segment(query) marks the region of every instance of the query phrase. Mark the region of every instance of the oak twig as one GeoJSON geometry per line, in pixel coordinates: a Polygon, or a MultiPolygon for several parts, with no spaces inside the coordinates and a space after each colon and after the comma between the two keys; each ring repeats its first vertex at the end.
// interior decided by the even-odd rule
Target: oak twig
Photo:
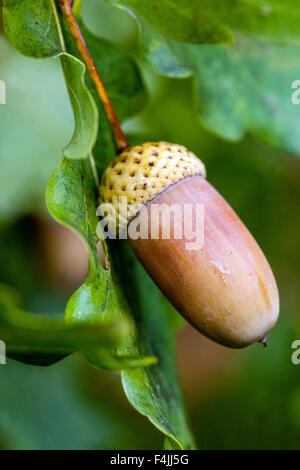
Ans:
{"type": "Polygon", "coordinates": [[[75,42],[81,57],[87,68],[87,71],[91,79],[99,99],[103,107],[111,128],[114,137],[116,148],[119,153],[128,147],[128,143],[122,131],[121,126],[104,85],[99,73],[88,49],[72,10],[72,8],[70,0],[59,0],[60,7],[63,15],[67,23],[73,38],[75,42]]]}

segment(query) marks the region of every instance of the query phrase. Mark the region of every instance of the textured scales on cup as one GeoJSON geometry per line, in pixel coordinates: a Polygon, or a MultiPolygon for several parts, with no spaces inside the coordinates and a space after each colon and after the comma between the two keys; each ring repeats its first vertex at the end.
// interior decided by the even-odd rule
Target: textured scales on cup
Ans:
{"type": "Polygon", "coordinates": [[[197,175],[206,176],[205,166],[197,156],[182,146],[165,142],[150,142],[128,148],[112,161],[104,173],[100,188],[100,204],[112,204],[116,212],[112,217],[111,224],[117,221],[117,233],[121,233],[126,228],[128,223],[134,218],[143,206],[172,185],[187,177],[197,175]],[[120,204],[120,198],[125,196],[127,199],[127,204],[120,204]]]}

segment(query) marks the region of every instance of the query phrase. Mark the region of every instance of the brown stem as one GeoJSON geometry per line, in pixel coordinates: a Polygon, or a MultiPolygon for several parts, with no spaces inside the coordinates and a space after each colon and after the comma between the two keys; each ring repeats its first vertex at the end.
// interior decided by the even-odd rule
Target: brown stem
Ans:
{"type": "Polygon", "coordinates": [[[265,347],[267,347],[269,343],[268,344],[268,340],[266,336],[260,340],[259,343],[260,343],[265,347]]]}
{"type": "Polygon", "coordinates": [[[60,7],[64,17],[68,25],[73,38],[76,44],[81,57],[87,68],[88,73],[91,79],[97,94],[103,107],[111,127],[118,153],[128,147],[128,143],[123,133],[116,114],[95,64],[90,54],[75,17],[72,10],[70,0],[59,0],[60,7]]]}

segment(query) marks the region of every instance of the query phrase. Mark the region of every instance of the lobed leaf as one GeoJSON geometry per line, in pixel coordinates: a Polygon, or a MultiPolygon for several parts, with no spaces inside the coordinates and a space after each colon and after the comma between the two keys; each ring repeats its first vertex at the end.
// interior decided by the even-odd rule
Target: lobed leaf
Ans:
{"type": "Polygon", "coordinates": [[[65,156],[76,159],[87,157],[94,145],[98,130],[98,117],[97,108],[91,94],[86,85],[84,77],[85,67],[82,62],[69,54],[65,48],[61,20],[54,0],[25,0],[18,2],[11,0],[4,0],[3,14],[5,33],[12,44],[21,54],[36,58],[55,58],[60,57],[68,91],[74,115],[75,127],[73,135],[64,152],[65,156]]]}
{"type": "MultiPolygon", "coordinates": [[[[95,142],[95,122],[98,126],[96,111],[87,116],[89,96],[82,79],[84,69],[76,57],[77,53],[57,11],[49,12],[49,3],[39,0],[33,4],[44,10],[40,13],[43,19],[49,13],[49,35],[45,21],[31,38],[32,18],[28,8],[24,11],[18,10],[17,18],[7,14],[12,5],[8,0],[5,4],[6,31],[12,43],[24,53],[40,57],[60,55],[75,115],[75,132],[72,140],[50,181],[47,192],[47,202],[49,210],[56,219],[76,232],[82,239],[87,247],[89,258],[89,271],[85,282],[73,295],[69,301],[66,310],[67,329],[78,327],[87,323],[94,328],[103,327],[107,322],[125,326],[127,334],[120,345],[98,343],[97,348],[88,348],[83,351],[92,364],[112,370],[123,369],[123,385],[130,402],[168,437],[169,446],[173,448],[192,448],[194,444],[187,423],[177,378],[174,356],[172,330],[169,321],[169,308],[159,292],[154,286],[135,261],[137,268],[125,267],[126,260],[118,243],[109,245],[112,253],[111,267],[107,270],[102,267],[97,254],[96,212],[98,175],[110,160],[114,155],[114,146],[102,110],[98,108],[101,121],[101,131],[98,135],[94,149],[95,161],[90,151],[95,142]],[[57,51],[53,45],[56,39],[53,18],[62,51],[57,51]],[[21,30],[24,37],[24,44],[20,46],[18,39],[21,30]],[[131,279],[129,290],[124,287],[124,279],[131,279]],[[148,300],[149,295],[153,302],[148,304],[140,299],[148,300]],[[159,363],[154,366],[157,352],[159,363]],[[75,106],[78,100],[84,105],[75,106]],[[137,373],[131,374],[130,369],[135,369],[137,373]],[[78,157],[89,157],[79,161],[78,157]],[[18,20],[18,28],[13,26],[18,20]],[[72,89],[76,97],[72,99],[72,89]],[[117,265],[116,258],[122,263],[117,265]],[[41,47],[41,38],[45,41],[41,47]]],[[[94,37],[84,30],[86,39],[118,113],[123,119],[142,108],[144,97],[143,87],[137,69],[130,60],[114,50],[109,44],[94,37]]],[[[18,331],[21,345],[24,340],[24,327],[18,331]]],[[[79,16],[79,2],[75,2],[75,11],[79,16]]],[[[28,7],[34,3],[28,0],[22,5],[28,7]]]]}
{"type": "Polygon", "coordinates": [[[300,0],[287,0],[283,2],[279,0],[269,0],[262,2],[258,0],[164,0],[149,0],[145,1],[133,0],[108,0],[113,4],[130,10],[150,25],[158,32],[168,38],[184,42],[196,44],[224,44],[233,43],[233,34],[240,33],[250,33],[276,43],[280,42],[299,41],[300,0]]]}
{"type": "Polygon", "coordinates": [[[96,233],[98,220],[96,214],[97,188],[90,160],[71,160],[64,157],[49,182],[47,193],[47,202],[50,213],[60,222],[74,230],[83,240],[87,248],[89,256],[89,270],[86,281],[71,297],[66,307],[66,319],[69,324],[77,324],[83,321],[96,326],[99,322],[112,321],[127,324],[127,335],[120,349],[101,348],[94,352],[88,352],[86,355],[93,364],[109,369],[121,369],[127,367],[134,367],[155,362],[155,358],[142,357],[126,352],[126,346],[134,332],[134,326],[131,319],[119,288],[113,281],[111,271],[103,268],[98,258],[97,247],[98,238],[96,233]]]}
{"type": "Polygon", "coordinates": [[[154,355],[158,358],[158,364],[148,368],[143,368],[122,372],[122,382],[127,397],[133,406],[142,414],[148,417],[151,422],[166,436],[169,449],[195,449],[195,443],[189,427],[178,379],[175,357],[174,332],[176,327],[170,320],[170,312],[172,308],[138,262],[126,241],[119,243],[118,252],[112,255],[118,258],[116,265],[122,273],[123,284],[133,315],[138,326],[138,335],[136,347],[143,353],[154,355]]]}
{"type": "Polygon", "coordinates": [[[44,61],[27,58],[17,52],[4,36],[0,36],[0,50],[1,78],[6,84],[7,98],[5,106],[0,106],[0,123],[1,133],[0,156],[0,184],[1,188],[0,211],[0,220],[5,221],[24,213],[40,213],[46,210],[43,195],[54,167],[58,164],[60,158],[61,150],[66,143],[68,135],[72,134],[73,121],[71,106],[69,105],[59,61],[48,60],[44,61]]]}
{"type": "MultiPolygon", "coordinates": [[[[117,361],[130,359],[130,371],[126,364],[113,364],[112,357],[108,355],[106,362],[91,353],[87,357],[94,365],[112,369],[119,368],[123,369],[122,380],[125,392],[129,400],[138,411],[147,416],[169,438],[170,446],[177,448],[193,448],[194,443],[187,424],[176,372],[173,347],[172,328],[168,322],[170,307],[142,269],[134,258],[130,261],[118,241],[109,243],[111,271],[104,271],[98,260],[96,250],[96,231],[95,202],[97,198],[97,187],[94,185],[94,196],[91,190],[93,177],[92,172],[93,165],[89,168],[90,161],[76,163],[64,158],[50,181],[47,200],[52,214],[79,233],[88,245],[90,268],[87,280],[72,297],[68,304],[66,314],[68,321],[77,321],[84,317],[91,321],[98,318],[110,317],[117,313],[124,318],[131,318],[135,325],[133,333],[117,352],[117,361]],[[158,365],[144,367],[152,363],[155,356],[159,359],[158,365]],[[60,199],[62,203],[54,206],[52,202],[60,199]],[[143,289],[142,301],[139,289],[143,289]],[[64,185],[72,187],[69,192],[64,185]]],[[[101,123],[104,133],[100,133],[93,152],[100,175],[110,158],[114,156],[112,140],[106,120],[100,109],[101,123]]],[[[97,52],[102,51],[102,59],[99,63],[105,85],[108,90],[116,90],[124,84],[127,75],[120,69],[118,74],[109,73],[110,70],[118,70],[118,64],[105,66],[105,51],[99,47],[97,52]]],[[[128,105],[124,108],[124,92],[121,99],[117,99],[119,93],[112,96],[117,113],[129,116],[132,110],[128,105]]],[[[91,52],[96,42],[85,29],[84,35],[91,52]]],[[[101,58],[95,50],[96,63],[101,58]]],[[[129,94],[132,87],[125,87],[129,94]]],[[[125,99],[129,99],[125,90],[125,99]]]]}
{"type": "Polygon", "coordinates": [[[155,71],[169,77],[184,78],[192,75],[196,80],[197,98],[197,105],[202,124],[210,131],[225,139],[236,141],[242,138],[246,132],[250,132],[275,148],[296,154],[300,153],[300,139],[299,135],[300,117],[297,106],[291,100],[292,91],[291,85],[300,72],[297,46],[271,45],[246,35],[238,36],[236,43],[232,46],[198,46],[181,43],[167,39],[143,23],[141,39],[141,53],[155,71]]]}
{"type": "Polygon", "coordinates": [[[91,326],[87,321],[78,325],[67,326],[63,316],[57,315],[44,315],[32,314],[25,311],[17,305],[20,300],[18,294],[12,289],[7,286],[0,284],[0,339],[5,342],[8,357],[17,359],[26,363],[38,365],[50,365],[60,360],[70,354],[79,351],[96,351],[99,355],[99,348],[111,348],[121,343],[128,334],[127,324],[121,322],[115,323],[102,322],[91,326]]]}

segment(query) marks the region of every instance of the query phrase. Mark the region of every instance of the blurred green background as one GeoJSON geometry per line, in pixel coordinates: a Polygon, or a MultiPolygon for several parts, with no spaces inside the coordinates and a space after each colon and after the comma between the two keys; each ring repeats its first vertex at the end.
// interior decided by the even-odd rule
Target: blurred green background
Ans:
{"type": "MultiPolygon", "coordinates": [[[[192,79],[172,80],[157,76],[143,63],[138,62],[148,93],[148,101],[142,113],[125,123],[124,132],[154,140],[162,139],[183,144],[205,161],[209,180],[231,204],[259,242],[271,264],[279,285],[281,300],[281,314],[279,322],[269,336],[269,348],[254,345],[243,351],[230,350],[212,343],[187,325],[180,330],[177,340],[178,360],[183,389],[198,447],[202,449],[281,449],[300,448],[300,367],[291,363],[291,343],[300,337],[299,307],[300,303],[300,225],[299,214],[300,192],[300,161],[297,157],[275,152],[248,135],[238,144],[221,141],[205,131],[199,123],[194,102],[194,85],[192,79]]],[[[62,312],[71,293],[81,284],[87,269],[87,256],[81,243],[75,235],[49,218],[45,205],[45,192],[48,180],[72,131],[72,114],[58,60],[40,61],[23,57],[14,50],[4,37],[0,37],[0,78],[7,83],[7,104],[0,108],[0,281],[13,286],[22,292],[27,310],[47,313],[62,312]]],[[[28,366],[9,360],[5,366],[0,366],[0,449],[160,449],[163,437],[150,423],[131,408],[123,393],[118,374],[95,370],[77,354],[47,368],[28,366]]],[[[83,17],[90,30],[115,42],[132,56],[135,52],[138,32],[133,18],[99,0],[83,1],[83,17]]]]}

